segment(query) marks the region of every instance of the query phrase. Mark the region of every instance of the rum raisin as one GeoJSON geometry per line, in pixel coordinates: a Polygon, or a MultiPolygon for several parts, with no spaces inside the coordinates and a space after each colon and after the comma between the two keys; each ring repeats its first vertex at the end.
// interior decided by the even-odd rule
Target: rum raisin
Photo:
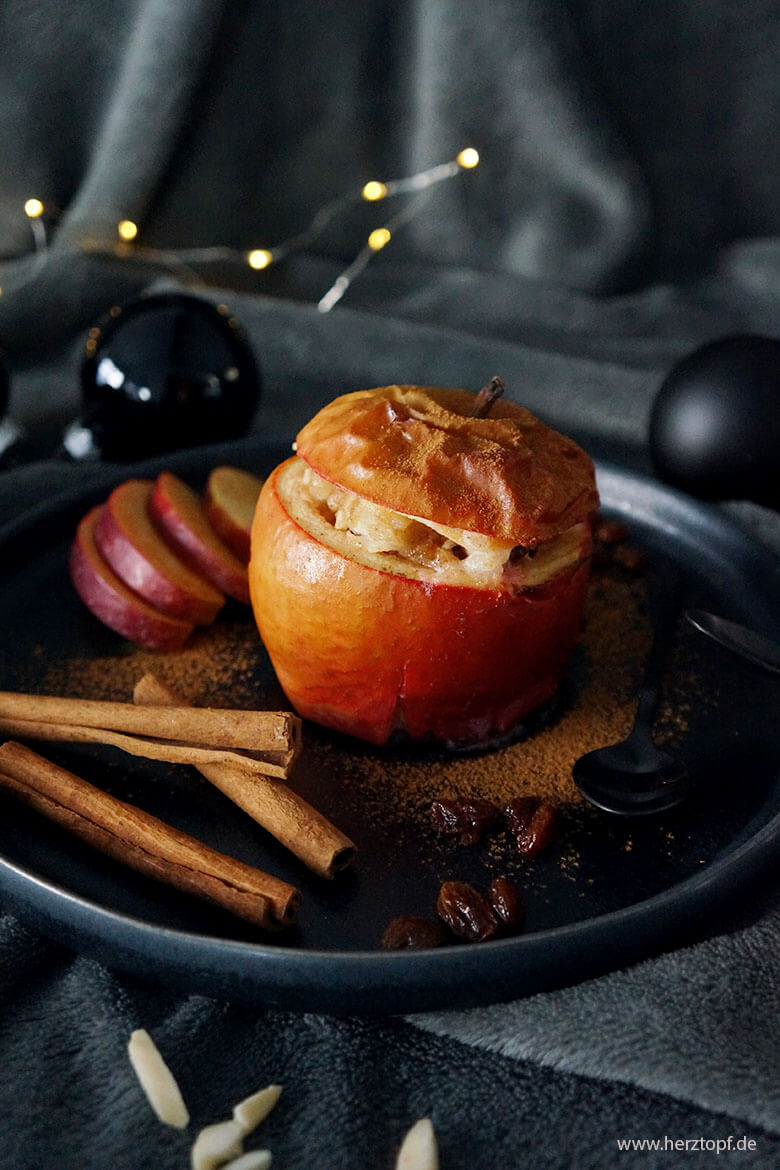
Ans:
{"type": "Polygon", "coordinates": [[[613,560],[624,571],[632,575],[639,575],[646,569],[649,559],[646,550],[632,545],[620,545],[613,551],[613,560]]]}
{"type": "Polygon", "coordinates": [[[494,823],[497,817],[497,809],[490,801],[479,799],[468,800],[464,799],[441,799],[431,802],[431,823],[437,833],[444,836],[459,836],[462,844],[475,844],[486,830],[494,823]]]}
{"type": "Polygon", "coordinates": [[[540,802],[540,798],[532,796],[522,796],[514,799],[505,807],[505,815],[511,832],[515,834],[525,827],[540,802]]]}
{"type": "Polygon", "coordinates": [[[443,883],[440,889],[437,901],[437,912],[444,923],[457,937],[469,942],[481,942],[494,936],[499,932],[500,926],[498,918],[488,900],[474,887],[467,882],[451,880],[443,883]]]}
{"type": "Polygon", "coordinates": [[[394,917],[384,930],[381,941],[382,948],[386,950],[417,949],[440,946],[447,939],[440,923],[420,916],[412,915],[394,917]]]}
{"type": "Polygon", "coordinates": [[[507,806],[505,813],[510,829],[514,836],[518,851],[527,856],[535,856],[550,845],[555,835],[556,812],[553,805],[536,797],[518,797],[507,806]]]}
{"type": "Polygon", "coordinates": [[[499,876],[492,879],[488,892],[489,900],[494,912],[499,919],[504,929],[511,932],[515,932],[520,930],[525,920],[525,910],[521,895],[516,886],[506,876],[499,876]]]}
{"type": "Polygon", "coordinates": [[[609,545],[622,544],[628,539],[629,531],[626,524],[617,520],[602,521],[597,525],[594,535],[595,540],[600,544],[609,545]]]}

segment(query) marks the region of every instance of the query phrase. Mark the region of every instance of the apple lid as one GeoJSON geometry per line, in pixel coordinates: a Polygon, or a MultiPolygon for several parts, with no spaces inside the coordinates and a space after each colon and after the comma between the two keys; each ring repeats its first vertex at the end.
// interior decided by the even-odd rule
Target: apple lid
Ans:
{"type": "Polygon", "coordinates": [[[431,522],[481,533],[518,544],[533,545],[546,541],[590,515],[599,505],[592,460],[574,441],[549,427],[521,406],[503,399],[494,402],[487,417],[472,417],[476,396],[466,390],[396,385],[343,394],[319,411],[296,436],[297,454],[322,478],[375,504],[431,522]]]}

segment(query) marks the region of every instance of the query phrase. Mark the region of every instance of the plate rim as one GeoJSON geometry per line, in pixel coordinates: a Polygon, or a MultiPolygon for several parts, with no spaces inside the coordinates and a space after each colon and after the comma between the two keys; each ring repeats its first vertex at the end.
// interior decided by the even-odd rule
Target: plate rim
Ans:
{"type": "Polygon", "coordinates": [[[39,893],[23,905],[32,912],[33,923],[56,941],[126,973],[149,977],[164,985],[214,996],[213,984],[225,992],[225,997],[249,1005],[344,1014],[345,994],[349,997],[349,1015],[406,1014],[488,1005],[572,985],[617,970],[670,949],[669,943],[688,946],[723,933],[713,918],[728,914],[731,901],[748,893],[770,870],[779,868],[780,811],[740,841],[730,843],[708,866],[650,897],[598,916],[479,945],[461,943],[416,952],[297,950],[237,939],[226,939],[153,923],[103,906],[0,856],[0,887],[16,906],[15,884],[22,883],[26,894],[39,893]],[[574,976],[565,972],[537,987],[539,959],[546,961],[551,948],[567,959],[574,951],[583,962],[574,976]],[[508,954],[511,961],[492,992],[474,994],[473,983],[481,978],[495,978],[495,963],[508,954]],[[430,991],[425,985],[445,972],[449,975],[446,1006],[438,986],[430,991]],[[629,929],[632,940],[620,939],[620,962],[598,948],[615,946],[617,935],[629,929]],[[164,946],[152,962],[140,944],[148,939],[164,946]],[[328,973],[327,985],[311,990],[309,976],[328,973]],[[230,965],[217,974],[209,966],[214,958],[230,965]],[[340,978],[358,973],[363,977],[342,988],[340,978]],[[70,912],[54,920],[51,903],[70,912]],[[104,929],[84,939],[84,932],[92,923],[104,929]],[[591,948],[588,957],[577,949],[582,942],[591,948]],[[120,962],[109,961],[119,944],[120,962]],[[160,957],[168,963],[167,971],[159,972],[160,957]],[[702,914],[702,900],[710,903],[710,911],[702,914]],[[691,930],[691,915],[697,915],[697,926],[691,930]],[[305,1005],[295,1002],[305,993],[305,1005]],[[80,945],[73,946],[73,929],[80,945]]]}

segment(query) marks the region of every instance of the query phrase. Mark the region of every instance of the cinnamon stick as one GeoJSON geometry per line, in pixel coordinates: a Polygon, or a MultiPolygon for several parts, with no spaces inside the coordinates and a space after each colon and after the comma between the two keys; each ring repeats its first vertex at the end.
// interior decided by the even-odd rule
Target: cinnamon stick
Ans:
{"type": "MultiPolygon", "coordinates": [[[[325,817],[283,782],[258,773],[250,775],[228,763],[207,763],[198,765],[198,769],[205,778],[248,814],[318,875],[330,878],[353,862],[356,852],[355,844],[325,817]]],[[[141,705],[180,705],[187,701],[153,674],[148,673],[139,680],[134,691],[134,702],[141,705]]]]}
{"type": "Polygon", "coordinates": [[[301,721],[294,713],[286,711],[250,711],[237,709],[195,708],[185,705],[145,708],[129,703],[0,692],[0,733],[25,738],[79,742],[107,743],[137,755],[170,762],[197,763],[228,761],[247,770],[264,772],[285,778],[299,754],[301,743],[301,721]]]}
{"type": "Polygon", "coordinates": [[[100,851],[142,873],[211,902],[265,930],[278,930],[295,922],[300,904],[300,892],[287,883],[215,850],[144,811],[123,802],[13,740],[0,744],[0,785],[14,791],[23,800],[100,851]]]}

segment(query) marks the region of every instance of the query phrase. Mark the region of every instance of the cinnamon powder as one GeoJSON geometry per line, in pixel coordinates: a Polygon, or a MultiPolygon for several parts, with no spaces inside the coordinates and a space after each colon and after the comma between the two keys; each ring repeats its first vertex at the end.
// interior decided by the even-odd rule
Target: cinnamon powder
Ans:
{"type": "MultiPolygon", "coordinates": [[[[338,776],[344,790],[354,793],[369,825],[374,817],[383,822],[390,807],[396,816],[415,815],[434,799],[479,796],[503,805],[517,795],[532,794],[559,803],[580,800],[571,778],[572,764],[584,752],[622,738],[630,730],[634,712],[634,694],[652,634],[644,608],[643,581],[613,565],[594,567],[582,634],[560,710],[525,737],[490,751],[467,753],[413,749],[376,749],[306,726],[301,772],[305,777],[306,761],[321,774],[338,776]]],[[[258,685],[258,667],[264,655],[251,615],[243,613],[220,618],[213,626],[197,631],[183,649],[162,655],[125,645],[117,655],[68,659],[47,665],[39,690],[88,698],[127,699],[140,676],[150,670],[197,705],[286,707],[280,688],[272,694],[258,685]]]]}
{"type": "MultiPolygon", "coordinates": [[[[85,698],[129,701],[135,685],[144,674],[151,672],[196,705],[231,706],[257,706],[256,665],[262,652],[253,620],[247,613],[236,616],[222,616],[211,626],[196,630],[182,649],[161,654],[126,644],[120,653],[103,657],[76,657],[49,664],[39,690],[85,698]]],[[[280,707],[289,705],[280,701],[280,707]]]]}
{"type": "Polygon", "coordinates": [[[382,825],[391,809],[393,819],[425,815],[432,799],[482,797],[502,806],[518,795],[535,795],[556,803],[582,801],[570,775],[575,760],[587,751],[623,738],[631,728],[635,711],[636,687],[650,643],[651,629],[645,610],[643,583],[612,568],[593,572],[585,619],[568,697],[549,722],[512,743],[489,751],[460,754],[446,751],[359,749],[351,751],[318,735],[307,749],[317,755],[320,766],[336,769],[348,789],[358,791],[366,821],[382,825]]]}

